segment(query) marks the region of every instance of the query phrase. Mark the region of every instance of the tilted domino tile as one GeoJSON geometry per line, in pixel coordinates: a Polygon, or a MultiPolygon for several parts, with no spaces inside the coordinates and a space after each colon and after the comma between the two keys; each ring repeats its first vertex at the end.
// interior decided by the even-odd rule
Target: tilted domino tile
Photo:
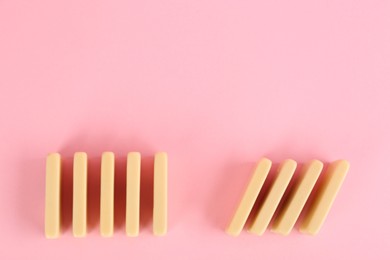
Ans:
{"type": "Polygon", "coordinates": [[[114,229],[114,185],[115,157],[112,152],[104,152],[102,156],[101,167],[101,188],[100,221],[100,231],[101,235],[105,237],[109,237],[113,235],[114,229]]]}
{"type": "Polygon", "coordinates": [[[72,222],[73,230],[73,235],[76,237],[84,237],[87,232],[87,154],[83,152],[77,152],[74,154],[73,167],[73,218],[72,222]]]}
{"type": "Polygon", "coordinates": [[[317,234],[321,228],[329,212],[331,207],[342,184],[349,169],[349,163],[344,160],[339,160],[330,164],[325,174],[326,174],[324,182],[322,183],[317,195],[308,213],[304,219],[302,224],[300,227],[300,232],[308,234],[313,235],[317,234]]]}
{"type": "Polygon", "coordinates": [[[154,167],[154,193],[153,198],[154,196],[153,203],[153,232],[155,235],[162,236],[166,234],[168,226],[167,213],[167,187],[168,161],[166,153],[161,152],[155,154],[154,167]]]}
{"type": "Polygon", "coordinates": [[[140,180],[141,160],[140,153],[132,152],[128,154],[127,159],[126,196],[126,234],[129,236],[138,236],[139,230],[140,205],[140,180]]]}
{"type": "Polygon", "coordinates": [[[305,166],[302,172],[302,175],[298,182],[290,194],[286,203],[273,224],[272,231],[284,235],[288,235],[291,231],[299,216],[314,186],[323,168],[323,163],[317,160],[313,160],[305,166]]]}
{"type": "Polygon", "coordinates": [[[45,208],[45,234],[47,238],[56,238],[60,235],[61,229],[61,209],[60,205],[61,195],[61,158],[60,154],[56,153],[52,153],[47,156],[46,163],[46,173],[45,208]]]}
{"type": "Polygon", "coordinates": [[[258,163],[254,173],[252,176],[247,188],[246,189],[237,209],[229,225],[226,229],[226,232],[231,235],[235,236],[239,235],[243,228],[245,224],[259,193],[270,170],[272,163],[269,159],[263,158],[258,163]]]}
{"type": "Polygon", "coordinates": [[[266,230],[285,191],[294,173],[297,166],[296,162],[292,160],[286,160],[281,166],[279,170],[278,174],[264,202],[256,216],[254,221],[252,225],[249,230],[250,232],[258,235],[262,235],[266,230]]]}

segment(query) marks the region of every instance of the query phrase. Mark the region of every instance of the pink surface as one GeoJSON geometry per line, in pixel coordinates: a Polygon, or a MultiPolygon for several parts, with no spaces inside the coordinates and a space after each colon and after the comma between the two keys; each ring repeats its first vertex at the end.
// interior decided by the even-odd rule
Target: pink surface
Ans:
{"type": "MultiPolygon", "coordinates": [[[[385,0],[361,1],[70,1],[42,1],[0,0],[0,203],[1,259],[132,259],[284,259],[390,259],[389,157],[390,149],[390,2],[385,0]],[[226,235],[223,230],[230,219],[258,159],[264,155],[278,163],[289,157],[303,163],[315,157],[326,162],[341,158],[351,161],[351,170],[320,234],[316,237],[302,235],[295,230],[290,236],[284,237],[268,232],[260,238],[244,232],[237,239],[226,235]],[[90,158],[90,229],[86,239],[75,239],[71,235],[69,193],[64,202],[64,233],[59,240],[46,240],[43,232],[45,155],[52,151],[60,151],[65,158],[65,173],[70,174],[72,153],[85,150],[90,158]],[[123,195],[124,157],[128,151],[141,151],[143,158],[144,186],[141,233],[137,239],[125,236],[123,201],[117,199],[115,236],[109,240],[99,237],[98,225],[99,155],[106,150],[114,151],[118,158],[118,199],[123,195]],[[161,149],[169,153],[169,234],[161,239],[151,234],[150,189],[147,183],[151,170],[151,156],[161,149]]],[[[71,183],[68,175],[65,185],[69,190],[71,183]]]]}

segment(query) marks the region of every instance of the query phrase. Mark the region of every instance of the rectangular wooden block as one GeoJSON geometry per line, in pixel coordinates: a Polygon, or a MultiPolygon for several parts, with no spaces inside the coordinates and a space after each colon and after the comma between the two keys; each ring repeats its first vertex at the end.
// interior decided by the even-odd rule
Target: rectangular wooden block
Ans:
{"type": "Polygon", "coordinates": [[[101,235],[105,237],[109,237],[113,235],[114,229],[114,182],[115,160],[115,155],[111,152],[104,152],[102,156],[101,167],[101,188],[100,221],[100,231],[101,235]]]}
{"type": "Polygon", "coordinates": [[[47,156],[46,163],[46,178],[45,201],[45,234],[47,238],[56,238],[60,235],[61,227],[61,207],[60,203],[61,197],[61,158],[60,154],[56,153],[52,153],[47,156]]]}
{"type": "Polygon", "coordinates": [[[156,154],[155,153],[154,168],[154,194],[153,217],[153,231],[155,235],[161,236],[166,234],[168,225],[167,212],[168,200],[167,187],[168,161],[166,153],[161,152],[156,154]]]}
{"type": "Polygon", "coordinates": [[[339,160],[330,164],[325,174],[326,174],[324,181],[321,185],[312,205],[303,221],[302,225],[300,227],[300,232],[312,235],[316,235],[321,228],[327,216],[341,186],[349,169],[349,163],[344,160],[339,160]]]}
{"type": "Polygon", "coordinates": [[[270,170],[272,163],[268,158],[264,158],[259,161],[254,172],[241,200],[237,209],[229,225],[226,229],[227,233],[233,236],[239,235],[242,230],[256,200],[263,185],[270,170]]]}
{"type": "Polygon", "coordinates": [[[76,237],[82,237],[86,236],[87,230],[87,154],[83,152],[78,152],[74,154],[73,167],[73,218],[72,222],[73,230],[73,235],[76,237]]]}
{"type": "Polygon", "coordinates": [[[138,236],[139,232],[140,205],[140,178],[141,162],[141,158],[140,153],[134,152],[128,154],[127,159],[126,196],[126,234],[129,236],[138,236]]]}

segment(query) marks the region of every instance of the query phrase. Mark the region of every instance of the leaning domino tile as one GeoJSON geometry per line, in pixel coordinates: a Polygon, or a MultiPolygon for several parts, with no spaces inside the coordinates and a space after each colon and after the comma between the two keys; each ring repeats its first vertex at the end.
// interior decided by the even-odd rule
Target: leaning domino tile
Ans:
{"type": "Polygon", "coordinates": [[[272,163],[269,159],[263,158],[258,163],[254,173],[252,176],[247,188],[246,189],[237,209],[235,212],[233,217],[229,225],[226,229],[227,233],[234,236],[238,236],[242,230],[256,200],[259,193],[270,170],[272,163]]]}

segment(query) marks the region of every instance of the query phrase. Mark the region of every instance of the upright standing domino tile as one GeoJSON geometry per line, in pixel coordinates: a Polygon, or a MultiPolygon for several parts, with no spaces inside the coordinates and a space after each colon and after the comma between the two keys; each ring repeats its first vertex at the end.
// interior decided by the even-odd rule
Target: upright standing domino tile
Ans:
{"type": "Polygon", "coordinates": [[[104,152],[102,156],[101,167],[101,188],[100,221],[100,231],[101,235],[105,237],[109,237],[113,235],[114,229],[114,181],[115,159],[115,155],[111,152],[104,152]]]}
{"type": "Polygon", "coordinates": [[[316,198],[315,198],[313,203],[300,228],[300,232],[313,235],[317,234],[321,228],[329,212],[331,207],[342,184],[349,169],[349,163],[344,160],[339,160],[332,163],[331,164],[326,172],[326,177],[325,175],[324,181],[321,185],[316,198]]]}
{"type": "Polygon", "coordinates": [[[168,169],[167,154],[163,152],[155,153],[154,168],[154,193],[153,216],[153,233],[156,235],[161,236],[166,234],[168,225],[167,216],[167,179],[168,169]]]}
{"type": "Polygon", "coordinates": [[[272,218],[279,203],[292,177],[297,166],[296,162],[292,160],[286,160],[281,166],[278,174],[270,190],[253,223],[249,231],[258,235],[262,235],[265,231],[272,218]]]}
{"type": "Polygon", "coordinates": [[[234,215],[229,225],[225,231],[229,234],[235,236],[239,235],[242,230],[256,200],[259,193],[270,170],[272,163],[269,159],[263,157],[259,162],[253,175],[252,176],[247,188],[244,193],[244,194],[234,215]]]}
{"type": "Polygon", "coordinates": [[[288,235],[291,231],[299,216],[314,186],[323,168],[323,163],[317,160],[313,160],[308,164],[304,167],[301,178],[291,193],[286,203],[281,212],[277,217],[272,227],[272,231],[284,235],[288,235]]]}
{"type": "Polygon", "coordinates": [[[46,165],[46,179],[45,202],[45,234],[47,238],[56,238],[60,235],[61,225],[60,217],[61,212],[60,208],[61,190],[61,158],[60,154],[56,153],[52,153],[47,156],[46,165]]]}
{"type": "Polygon", "coordinates": [[[139,230],[140,203],[140,180],[141,158],[140,153],[132,152],[128,154],[127,159],[126,196],[126,234],[129,236],[138,236],[139,230]]]}
{"type": "Polygon", "coordinates": [[[83,152],[78,152],[74,154],[73,167],[73,218],[72,222],[73,228],[73,235],[76,237],[84,237],[87,232],[87,154],[83,152]]]}

